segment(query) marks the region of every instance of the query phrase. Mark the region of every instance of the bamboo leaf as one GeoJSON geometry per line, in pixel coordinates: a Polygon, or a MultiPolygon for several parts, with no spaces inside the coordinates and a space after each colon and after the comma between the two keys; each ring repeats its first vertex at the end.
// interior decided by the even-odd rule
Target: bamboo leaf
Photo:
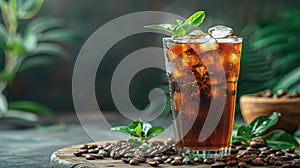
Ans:
{"type": "Polygon", "coordinates": [[[4,117],[9,118],[15,118],[28,121],[33,122],[37,122],[38,118],[38,116],[36,114],[24,111],[14,110],[8,110],[8,112],[6,113],[4,117]]]}

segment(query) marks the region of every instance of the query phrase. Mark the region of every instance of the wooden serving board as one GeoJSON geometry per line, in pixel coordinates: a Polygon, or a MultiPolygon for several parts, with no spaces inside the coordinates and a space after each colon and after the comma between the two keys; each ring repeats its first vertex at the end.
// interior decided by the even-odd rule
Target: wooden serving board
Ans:
{"type": "MultiPolygon", "coordinates": [[[[73,155],[73,152],[80,150],[79,146],[81,144],[67,147],[58,150],[51,154],[50,167],[53,168],[101,168],[106,167],[123,168],[144,167],[148,167],[150,168],[151,166],[147,164],[141,164],[133,166],[128,164],[126,164],[121,160],[114,160],[110,158],[99,159],[93,160],[87,160],[83,157],[77,157],[73,155]]],[[[177,168],[198,167],[199,168],[211,168],[211,166],[207,165],[200,165],[196,164],[198,165],[191,165],[175,166],[177,168]]],[[[162,168],[175,167],[169,164],[161,164],[157,167],[162,168]]],[[[101,141],[103,142],[99,142],[89,143],[90,144],[105,144],[109,142],[113,143],[117,141],[101,141]]],[[[300,149],[299,146],[296,150],[296,152],[300,153],[300,149]]],[[[153,139],[156,140],[167,140],[164,138],[162,139],[153,139]]]]}

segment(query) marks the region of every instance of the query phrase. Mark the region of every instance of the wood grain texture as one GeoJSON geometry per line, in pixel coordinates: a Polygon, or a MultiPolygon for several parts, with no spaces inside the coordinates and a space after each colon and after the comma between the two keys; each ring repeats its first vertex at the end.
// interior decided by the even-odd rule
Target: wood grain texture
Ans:
{"type": "MultiPolygon", "coordinates": [[[[51,155],[50,166],[52,168],[101,168],[106,167],[123,168],[144,167],[148,167],[150,168],[151,166],[147,164],[142,164],[134,166],[129,165],[122,162],[124,161],[120,160],[114,160],[110,158],[99,159],[93,160],[87,160],[83,157],[77,157],[73,155],[73,152],[80,150],[79,145],[73,145],[75,146],[71,146],[60,149],[56,151],[51,155]]],[[[198,167],[199,168],[211,168],[211,166],[207,165],[184,165],[182,166],[174,166],[177,168],[198,167]]],[[[161,164],[160,163],[159,168],[162,168],[175,167],[169,164],[161,164]]],[[[103,142],[99,142],[89,143],[92,144],[105,144],[108,142],[113,143],[117,141],[101,141],[103,142]]],[[[300,153],[300,148],[296,148],[296,152],[300,153]]],[[[164,138],[162,139],[154,139],[157,140],[161,140],[166,139],[164,138]]]]}

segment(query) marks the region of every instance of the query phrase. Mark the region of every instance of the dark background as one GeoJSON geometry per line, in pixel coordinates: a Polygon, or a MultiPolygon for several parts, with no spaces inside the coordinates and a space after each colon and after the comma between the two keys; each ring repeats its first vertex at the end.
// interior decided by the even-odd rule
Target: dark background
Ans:
{"type": "MultiPolygon", "coordinates": [[[[54,0],[46,0],[38,16],[52,16],[60,18],[66,27],[70,28],[78,32],[87,38],[96,30],[104,24],[116,18],[133,12],[144,11],[163,11],[186,17],[198,10],[206,10],[206,18],[202,28],[206,31],[209,26],[217,24],[229,25],[234,29],[235,33],[243,35],[243,28],[258,20],[267,18],[271,19],[279,12],[285,9],[297,7],[300,5],[300,1],[294,0],[268,0],[208,0],[204,1],[188,0],[184,1],[180,0],[141,0],[137,1],[123,0],[54,0]]],[[[78,53],[83,43],[64,44],[71,53],[69,58],[64,60],[59,60],[57,65],[50,67],[41,67],[28,70],[19,74],[8,90],[9,99],[14,100],[29,99],[47,105],[55,110],[55,113],[70,112],[74,111],[72,99],[72,73],[74,64],[78,53]]],[[[131,52],[144,47],[160,46],[160,39],[163,35],[150,33],[135,35],[122,40],[113,47],[106,55],[100,66],[106,74],[97,75],[96,84],[96,92],[97,98],[102,101],[99,105],[102,110],[113,111],[115,108],[109,92],[111,76],[118,62],[124,57],[131,52]]],[[[147,104],[149,90],[160,85],[161,81],[160,76],[165,73],[156,69],[147,69],[137,74],[133,80],[130,90],[131,98],[134,105],[141,109],[147,104]]]]}

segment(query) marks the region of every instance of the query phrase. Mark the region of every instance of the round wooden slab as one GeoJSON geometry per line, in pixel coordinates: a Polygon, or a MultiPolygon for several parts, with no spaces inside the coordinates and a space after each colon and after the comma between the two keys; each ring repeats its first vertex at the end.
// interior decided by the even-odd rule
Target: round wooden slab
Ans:
{"type": "MultiPolygon", "coordinates": [[[[114,160],[110,158],[99,159],[93,160],[87,160],[83,157],[77,157],[73,155],[73,152],[80,150],[79,145],[73,145],[75,146],[71,146],[60,149],[51,154],[50,167],[53,168],[99,168],[108,167],[123,168],[144,167],[148,167],[150,168],[151,166],[147,164],[142,164],[134,166],[126,164],[121,160],[114,160]]],[[[186,166],[174,166],[177,168],[195,167],[202,168],[211,168],[211,166],[207,165],[190,165],[186,166]]],[[[101,141],[103,142],[99,142],[89,143],[90,144],[96,144],[98,145],[100,144],[113,143],[118,141],[101,141]]],[[[160,168],[175,167],[169,164],[160,164],[159,167],[160,168]]],[[[295,149],[298,153],[300,152],[300,148],[295,149]]],[[[164,138],[162,139],[153,139],[156,140],[167,140],[164,138]]]]}
{"type": "MultiPolygon", "coordinates": [[[[87,160],[83,157],[77,157],[73,155],[73,152],[80,150],[79,145],[73,145],[75,146],[71,146],[60,149],[51,154],[50,167],[53,168],[101,168],[106,167],[123,168],[144,167],[148,167],[150,168],[151,166],[147,164],[141,164],[133,166],[128,164],[126,164],[121,160],[113,160],[112,158],[108,158],[92,160],[87,160]]],[[[206,165],[195,165],[191,166],[176,166],[176,168],[194,167],[205,168],[209,168],[212,166],[206,165]]],[[[89,143],[90,144],[95,144],[100,145],[98,144],[114,143],[118,141],[101,141],[103,142],[99,142],[89,143]]],[[[161,168],[174,167],[169,164],[161,164],[157,167],[161,168]]],[[[154,141],[158,140],[162,141],[168,139],[166,138],[155,138],[154,141]]]]}

